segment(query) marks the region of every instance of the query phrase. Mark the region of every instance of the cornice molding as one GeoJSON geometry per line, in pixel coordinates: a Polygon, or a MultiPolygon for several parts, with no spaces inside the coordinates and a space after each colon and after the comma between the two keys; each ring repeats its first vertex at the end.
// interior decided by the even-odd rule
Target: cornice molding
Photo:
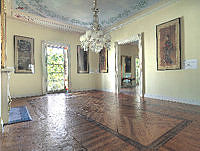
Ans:
{"type": "Polygon", "coordinates": [[[81,33],[83,33],[88,29],[86,28],[73,25],[71,25],[63,23],[49,19],[37,16],[27,13],[22,12],[15,10],[11,10],[11,17],[12,17],[19,20],[30,23],[32,23],[44,26],[55,29],[65,31],[76,32],[81,33]]]}
{"type": "Polygon", "coordinates": [[[50,41],[44,40],[43,39],[42,44],[49,46],[52,46],[61,48],[65,48],[69,47],[69,45],[65,43],[58,42],[54,41],[50,41]]]}
{"type": "Polygon", "coordinates": [[[155,12],[160,10],[161,9],[166,7],[178,1],[181,1],[179,0],[163,0],[163,2],[158,6],[157,7],[153,6],[142,11],[130,17],[129,17],[120,23],[118,23],[112,26],[106,28],[106,32],[110,32],[120,29],[124,26],[134,22],[135,21],[151,14],[155,12]]]}
{"type": "Polygon", "coordinates": [[[129,38],[120,40],[117,41],[118,45],[123,45],[133,43],[138,41],[141,40],[141,34],[136,34],[138,35],[135,35],[129,38]]]}
{"type": "MultiPolygon", "coordinates": [[[[54,19],[48,19],[43,17],[37,16],[32,14],[19,11],[20,10],[11,9],[11,16],[17,19],[25,22],[32,23],[48,27],[49,28],[57,29],[57,30],[74,32],[83,33],[88,29],[87,27],[83,27],[75,25],[68,24],[53,20],[54,19]]],[[[126,25],[127,25],[141,18],[151,14],[174,3],[181,0],[163,0],[163,2],[157,6],[153,6],[142,11],[133,16],[129,17],[120,23],[117,23],[104,29],[107,32],[111,32],[119,29],[126,25]]]]}

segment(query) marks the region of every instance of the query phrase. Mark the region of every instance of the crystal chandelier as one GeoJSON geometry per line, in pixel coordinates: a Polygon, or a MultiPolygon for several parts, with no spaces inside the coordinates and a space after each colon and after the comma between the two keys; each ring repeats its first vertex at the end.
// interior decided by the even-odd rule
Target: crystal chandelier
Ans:
{"type": "Polygon", "coordinates": [[[80,37],[81,47],[85,49],[83,50],[86,51],[90,50],[95,52],[98,53],[105,47],[106,48],[109,50],[110,49],[111,37],[109,33],[105,34],[103,30],[101,30],[101,27],[99,23],[99,16],[98,18],[99,9],[97,7],[97,0],[94,0],[93,2],[94,8],[92,9],[93,13],[93,22],[92,29],[87,31],[86,32],[85,34],[80,37]]]}

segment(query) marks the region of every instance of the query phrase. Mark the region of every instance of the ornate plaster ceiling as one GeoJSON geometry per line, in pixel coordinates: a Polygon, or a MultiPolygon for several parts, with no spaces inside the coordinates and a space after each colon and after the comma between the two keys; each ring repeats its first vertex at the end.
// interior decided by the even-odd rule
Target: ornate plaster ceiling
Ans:
{"type": "MultiPolygon", "coordinates": [[[[13,0],[12,3],[12,9],[15,10],[22,12],[27,13],[33,14],[37,16],[46,18],[72,25],[89,28],[91,26],[92,20],[92,11],[91,9],[93,5],[93,0],[13,0]]],[[[163,0],[98,0],[97,5],[100,11],[99,16],[100,23],[102,27],[107,27],[112,25],[145,9],[163,0]]]]}

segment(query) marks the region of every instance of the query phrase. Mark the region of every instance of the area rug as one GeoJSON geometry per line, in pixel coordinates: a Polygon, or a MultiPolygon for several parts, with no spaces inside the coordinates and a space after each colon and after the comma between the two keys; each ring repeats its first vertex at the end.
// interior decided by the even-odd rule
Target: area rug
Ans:
{"type": "Polygon", "coordinates": [[[32,119],[30,115],[26,106],[22,106],[20,107],[15,107],[11,108],[10,112],[9,113],[9,119],[8,124],[12,124],[22,122],[31,121],[32,119]]]}

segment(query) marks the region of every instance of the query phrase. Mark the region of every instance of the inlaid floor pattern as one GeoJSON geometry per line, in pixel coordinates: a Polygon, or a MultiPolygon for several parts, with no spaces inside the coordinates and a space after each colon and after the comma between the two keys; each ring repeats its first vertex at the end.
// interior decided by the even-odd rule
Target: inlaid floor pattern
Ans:
{"type": "Polygon", "coordinates": [[[28,108],[33,120],[29,122],[20,123],[11,125],[6,125],[4,128],[4,132],[0,138],[0,151],[152,151],[156,150],[163,151],[200,151],[200,106],[196,106],[157,100],[145,98],[144,100],[140,100],[139,98],[132,95],[122,94],[117,95],[112,93],[97,91],[89,91],[85,92],[79,92],[68,94],[50,94],[45,96],[16,99],[13,101],[12,106],[21,106],[26,105],[28,108]]]}

